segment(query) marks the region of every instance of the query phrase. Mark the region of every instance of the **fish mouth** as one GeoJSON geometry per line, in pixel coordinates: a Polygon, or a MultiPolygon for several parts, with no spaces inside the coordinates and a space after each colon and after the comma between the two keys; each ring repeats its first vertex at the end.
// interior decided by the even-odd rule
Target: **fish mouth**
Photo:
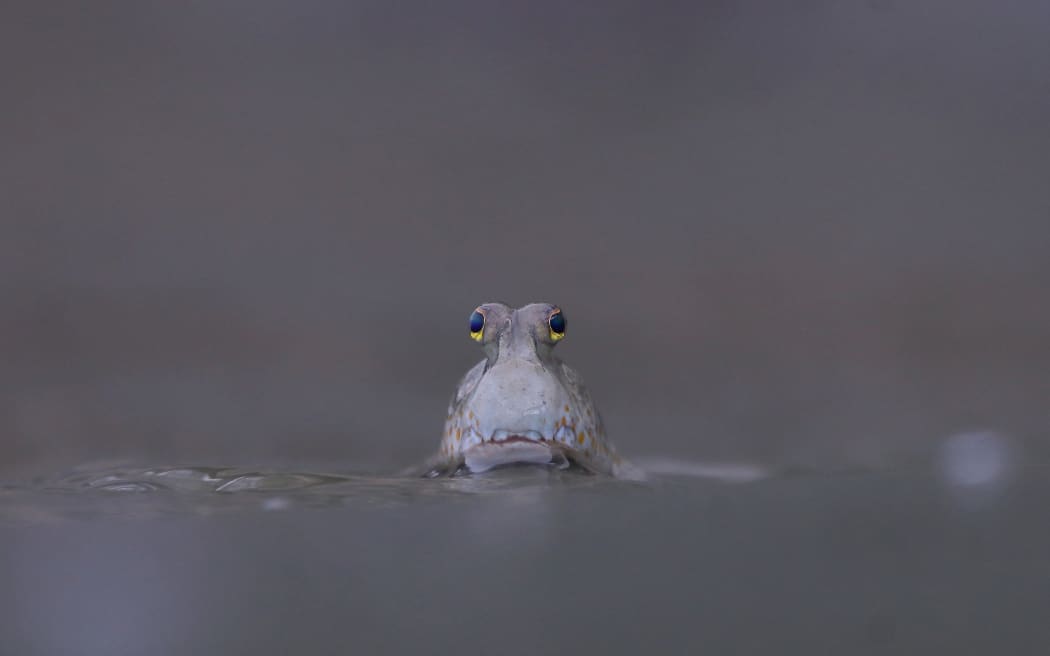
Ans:
{"type": "Polygon", "coordinates": [[[495,429],[487,439],[479,439],[480,443],[491,444],[509,444],[522,442],[566,446],[572,446],[574,433],[572,427],[562,426],[557,428],[553,435],[547,436],[537,430],[521,430],[495,429]]]}
{"type": "Polygon", "coordinates": [[[482,440],[486,443],[497,444],[532,443],[541,443],[549,441],[541,432],[534,430],[500,429],[495,429],[487,440],[482,440]]]}
{"type": "Polygon", "coordinates": [[[511,435],[504,438],[495,438],[488,441],[489,444],[502,445],[507,445],[519,443],[534,444],[538,444],[546,442],[545,438],[541,437],[539,439],[535,439],[520,435],[511,435]]]}
{"type": "Polygon", "coordinates": [[[553,440],[549,440],[536,431],[496,431],[490,439],[466,449],[464,453],[464,464],[473,472],[481,472],[500,467],[518,464],[545,465],[562,468],[568,465],[564,446],[553,440]]]}

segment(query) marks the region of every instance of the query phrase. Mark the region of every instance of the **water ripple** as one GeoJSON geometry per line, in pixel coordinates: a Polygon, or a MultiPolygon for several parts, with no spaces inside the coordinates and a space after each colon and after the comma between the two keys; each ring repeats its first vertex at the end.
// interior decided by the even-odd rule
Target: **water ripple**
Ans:
{"type": "Polygon", "coordinates": [[[505,470],[493,475],[427,479],[412,476],[272,470],[258,468],[201,466],[109,467],[102,469],[85,468],[28,484],[0,486],[0,520],[41,522],[76,518],[208,515],[232,511],[285,511],[293,509],[354,506],[377,507],[490,495],[524,495],[587,487],[632,485],[604,477],[577,472],[528,467],[505,470]]]}

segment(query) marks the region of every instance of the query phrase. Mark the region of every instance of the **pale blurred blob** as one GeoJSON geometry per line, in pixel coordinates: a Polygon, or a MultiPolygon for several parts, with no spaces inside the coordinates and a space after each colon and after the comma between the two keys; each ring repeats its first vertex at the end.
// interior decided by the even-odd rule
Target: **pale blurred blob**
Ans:
{"type": "Polygon", "coordinates": [[[266,511],[279,511],[288,509],[293,505],[290,499],[286,497],[271,497],[262,501],[261,508],[266,511]]]}
{"type": "Polygon", "coordinates": [[[939,450],[937,463],[942,477],[950,485],[960,488],[989,488],[1004,482],[1009,478],[1015,457],[1014,449],[1009,438],[1002,434],[992,431],[976,431],[955,434],[945,439],[939,450]]]}
{"type": "Polygon", "coordinates": [[[702,462],[660,457],[636,458],[635,464],[646,473],[658,475],[691,477],[708,479],[730,483],[749,483],[769,477],[771,472],[768,467],[754,463],[738,462],[702,462]]]}

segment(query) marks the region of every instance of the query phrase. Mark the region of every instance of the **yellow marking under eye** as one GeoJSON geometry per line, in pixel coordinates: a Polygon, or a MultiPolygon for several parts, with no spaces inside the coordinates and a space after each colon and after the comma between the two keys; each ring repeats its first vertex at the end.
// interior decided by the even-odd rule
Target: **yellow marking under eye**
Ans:
{"type": "Polygon", "coordinates": [[[577,442],[582,445],[585,441],[585,436],[583,432],[578,432],[577,435],[577,442]]]}
{"type": "Polygon", "coordinates": [[[480,307],[475,309],[475,313],[481,314],[483,320],[481,330],[477,331],[470,331],[470,337],[476,341],[480,343],[483,339],[484,329],[486,323],[487,317],[480,307]]]}
{"type": "Polygon", "coordinates": [[[565,332],[557,332],[550,327],[550,322],[553,317],[561,313],[560,309],[555,309],[547,318],[550,339],[555,342],[560,340],[565,337],[565,332]]]}

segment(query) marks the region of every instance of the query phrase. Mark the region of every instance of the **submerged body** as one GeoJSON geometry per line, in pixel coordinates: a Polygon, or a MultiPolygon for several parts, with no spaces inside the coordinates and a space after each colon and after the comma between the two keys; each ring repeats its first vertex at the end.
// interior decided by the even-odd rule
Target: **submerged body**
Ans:
{"type": "Polygon", "coordinates": [[[558,307],[547,304],[531,304],[515,310],[499,302],[481,305],[471,317],[471,335],[484,349],[486,358],[469,370],[461,381],[450,403],[440,450],[429,469],[431,475],[450,474],[463,471],[480,472],[499,466],[520,463],[567,467],[574,464],[593,472],[624,475],[628,468],[606,439],[600,416],[579,375],[553,354],[553,347],[565,335],[565,320],[558,307]]]}

